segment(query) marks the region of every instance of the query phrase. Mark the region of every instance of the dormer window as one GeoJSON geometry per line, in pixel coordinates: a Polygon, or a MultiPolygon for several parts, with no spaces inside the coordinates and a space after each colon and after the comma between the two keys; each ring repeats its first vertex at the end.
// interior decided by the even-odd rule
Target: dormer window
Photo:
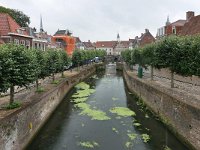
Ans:
{"type": "Polygon", "coordinates": [[[21,39],[20,44],[25,46],[25,42],[26,41],[22,40],[21,39]]]}

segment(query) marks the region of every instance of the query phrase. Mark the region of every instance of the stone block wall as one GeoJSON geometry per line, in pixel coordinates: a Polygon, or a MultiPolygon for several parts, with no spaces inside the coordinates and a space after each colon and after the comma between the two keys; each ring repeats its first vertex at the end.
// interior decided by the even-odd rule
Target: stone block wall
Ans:
{"type": "Polygon", "coordinates": [[[76,84],[88,77],[92,74],[95,73],[96,68],[95,65],[93,65],[82,71],[78,74],[65,80],[57,86],[42,94],[36,94],[36,95],[31,98],[33,98],[30,103],[25,104],[20,108],[16,111],[12,113],[4,118],[0,119],[0,150],[20,150],[25,148],[26,146],[36,134],[48,119],[56,108],[60,103],[71,88],[76,84]]]}
{"type": "Polygon", "coordinates": [[[164,123],[187,145],[192,149],[200,150],[200,106],[199,99],[195,99],[195,97],[188,97],[187,94],[183,95],[184,94],[180,94],[180,98],[178,95],[173,89],[169,89],[153,84],[152,81],[148,81],[140,79],[136,77],[132,76],[124,69],[123,74],[128,87],[131,91],[137,94],[154,113],[159,116],[164,123]]]}

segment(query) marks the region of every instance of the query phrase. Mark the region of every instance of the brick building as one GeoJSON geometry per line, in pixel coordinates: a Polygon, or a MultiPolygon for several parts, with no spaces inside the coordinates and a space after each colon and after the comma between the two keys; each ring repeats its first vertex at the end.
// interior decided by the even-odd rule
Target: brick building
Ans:
{"type": "Polygon", "coordinates": [[[0,13],[0,44],[14,42],[12,43],[24,45],[25,47],[30,48],[32,47],[32,41],[33,37],[29,35],[25,29],[19,26],[19,24],[9,15],[4,13],[0,13]]]}

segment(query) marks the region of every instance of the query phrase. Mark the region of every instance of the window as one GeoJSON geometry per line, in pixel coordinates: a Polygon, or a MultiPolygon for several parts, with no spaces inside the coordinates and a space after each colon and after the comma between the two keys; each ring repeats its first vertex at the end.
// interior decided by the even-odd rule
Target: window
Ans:
{"type": "Polygon", "coordinates": [[[25,42],[26,41],[22,40],[21,39],[20,44],[25,46],[25,42]]]}
{"type": "Polygon", "coordinates": [[[26,46],[29,50],[30,46],[30,41],[26,40],[26,46]]]}
{"type": "Polygon", "coordinates": [[[172,28],[172,33],[175,34],[176,34],[176,27],[174,25],[172,28]]]}
{"type": "Polygon", "coordinates": [[[36,42],[34,47],[35,47],[36,50],[37,48],[37,44],[36,42]]]}
{"type": "Polygon", "coordinates": [[[18,39],[14,39],[14,44],[20,45],[19,44],[19,40],[18,39]]]}

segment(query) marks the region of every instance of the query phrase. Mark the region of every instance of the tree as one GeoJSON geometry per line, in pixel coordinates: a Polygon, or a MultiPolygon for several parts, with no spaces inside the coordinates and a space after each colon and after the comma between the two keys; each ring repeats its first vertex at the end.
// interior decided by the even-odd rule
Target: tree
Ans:
{"type": "Polygon", "coordinates": [[[54,83],[55,80],[55,73],[57,73],[59,69],[59,56],[58,51],[55,50],[57,49],[48,49],[47,52],[48,55],[46,56],[48,56],[47,61],[48,69],[48,73],[52,75],[52,79],[54,83]]]}
{"type": "Polygon", "coordinates": [[[80,50],[75,50],[72,55],[72,63],[76,66],[78,67],[79,70],[79,66],[82,60],[81,55],[81,54],[80,50]]]}
{"type": "Polygon", "coordinates": [[[58,71],[62,73],[62,75],[60,76],[64,77],[64,70],[65,66],[68,66],[70,62],[69,58],[67,54],[64,50],[62,50],[62,49],[58,51],[59,55],[59,66],[58,71]]]}
{"type": "Polygon", "coordinates": [[[35,67],[32,66],[35,64],[36,64],[36,58],[34,54],[31,50],[29,50],[22,46],[11,44],[5,44],[0,47],[1,54],[0,52],[1,64],[1,76],[0,78],[3,80],[0,82],[4,83],[0,85],[0,89],[3,93],[4,92],[8,90],[9,87],[10,89],[10,103],[11,105],[14,101],[14,87],[17,86],[26,86],[32,82],[35,81],[35,71],[36,71],[35,67]]]}

